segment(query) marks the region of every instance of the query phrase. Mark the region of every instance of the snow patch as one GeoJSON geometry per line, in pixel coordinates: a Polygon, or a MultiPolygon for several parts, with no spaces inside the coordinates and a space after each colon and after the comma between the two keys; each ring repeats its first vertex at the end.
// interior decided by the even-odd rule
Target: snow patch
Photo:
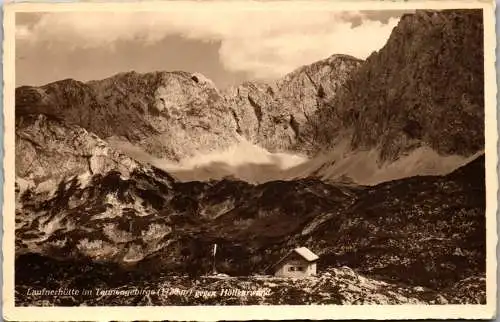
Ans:
{"type": "Polygon", "coordinates": [[[341,181],[344,179],[349,179],[359,184],[368,185],[375,185],[384,182],[415,176],[438,175],[445,175],[468,163],[477,157],[483,152],[479,152],[469,157],[454,155],[441,155],[429,147],[420,147],[392,162],[381,162],[379,159],[379,150],[375,149],[360,151],[351,151],[349,145],[341,143],[335,149],[288,170],[287,176],[290,178],[300,178],[314,176],[329,181],[341,181]]]}

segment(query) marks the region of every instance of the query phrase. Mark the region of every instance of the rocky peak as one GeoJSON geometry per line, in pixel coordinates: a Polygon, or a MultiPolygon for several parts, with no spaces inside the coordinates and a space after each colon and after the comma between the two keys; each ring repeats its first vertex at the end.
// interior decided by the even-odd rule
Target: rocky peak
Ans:
{"type": "Polygon", "coordinates": [[[336,92],[347,79],[352,72],[361,65],[361,60],[345,55],[333,55],[325,59],[299,68],[275,82],[268,83],[256,82],[247,82],[231,89],[226,94],[226,99],[237,121],[239,132],[252,142],[262,146],[272,152],[294,151],[311,155],[318,151],[311,149],[310,141],[312,138],[305,135],[304,131],[311,115],[315,113],[322,101],[333,98],[336,92]]]}
{"type": "MultiPolygon", "coordinates": [[[[385,46],[368,57],[365,63],[355,70],[334,96],[324,101],[324,103],[310,119],[307,129],[308,135],[315,138],[316,149],[346,151],[336,159],[327,161],[332,164],[356,154],[370,153],[371,159],[364,158],[363,164],[369,164],[373,160],[379,168],[410,156],[406,166],[432,168],[441,163],[446,164],[445,160],[430,161],[426,159],[426,154],[416,152],[425,150],[440,157],[467,158],[474,156],[484,148],[484,99],[482,10],[444,10],[440,11],[422,11],[404,16],[392,32],[385,46]],[[424,158],[418,159],[412,157],[416,153],[424,158]],[[347,142],[349,147],[339,147],[347,142]]],[[[413,175],[422,174],[420,170],[412,172],[413,175]]],[[[452,162],[453,166],[461,163],[452,162]]],[[[363,165],[358,162],[358,168],[363,165]]],[[[449,172],[455,168],[449,167],[449,172]]]]}
{"type": "Polygon", "coordinates": [[[197,152],[225,147],[236,141],[236,126],[233,117],[224,104],[221,96],[211,81],[202,75],[183,72],[158,72],[142,74],[133,72],[119,74],[103,80],[84,83],[71,80],[66,80],[46,85],[39,88],[31,87],[21,87],[16,90],[16,115],[43,114],[60,119],[69,124],[78,125],[106,140],[110,138],[119,138],[127,144],[139,146],[154,156],[174,160],[193,155],[197,152]]]}
{"type": "Polygon", "coordinates": [[[121,73],[105,79],[84,83],[69,79],[37,87],[21,87],[16,90],[16,115],[43,114],[57,118],[69,124],[79,125],[109,142],[117,143],[116,147],[133,147],[152,157],[176,161],[202,153],[229,148],[243,138],[273,152],[283,152],[292,150],[314,154],[307,137],[303,132],[310,115],[314,114],[321,101],[333,97],[335,92],[347,78],[350,72],[359,66],[361,61],[345,55],[333,55],[327,59],[299,68],[282,79],[268,84],[260,82],[246,82],[221,93],[210,79],[199,73],[189,73],[181,71],[144,73],[130,72],[121,73]]]}

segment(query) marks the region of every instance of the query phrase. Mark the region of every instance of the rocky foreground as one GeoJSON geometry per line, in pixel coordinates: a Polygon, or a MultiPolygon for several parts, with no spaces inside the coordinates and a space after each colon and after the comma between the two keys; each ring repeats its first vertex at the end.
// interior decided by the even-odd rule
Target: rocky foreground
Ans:
{"type": "Polygon", "coordinates": [[[211,270],[211,245],[218,243],[217,264],[220,272],[235,276],[266,274],[268,266],[296,246],[305,246],[319,254],[319,271],[347,265],[361,274],[386,282],[428,288],[442,295],[457,287],[465,292],[458,298],[465,303],[483,302],[482,296],[465,294],[483,294],[485,290],[485,207],[484,156],[446,176],[416,177],[385,183],[374,187],[334,186],[315,180],[270,183],[259,185],[233,181],[179,183],[160,170],[152,168],[137,168],[126,178],[116,171],[92,176],[83,180],[77,177],[62,183],[50,196],[29,190],[20,195],[16,218],[16,287],[19,292],[33,286],[51,288],[68,284],[76,278],[83,285],[108,287],[135,284],[142,280],[148,285],[158,283],[164,274],[175,276],[187,274],[189,279],[196,280],[211,270]],[[47,257],[36,257],[33,252],[47,257]]]}
{"type": "Polygon", "coordinates": [[[477,304],[485,302],[484,277],[469,282],[467,287],[458,284],[439,293],[426,287],[410,286],[385,282],[363,276],[346,267],[330,268],[315,277],[300,279],[280,278],[262,275],[242,277],[216,276],[207,276],[194,279],[184,276],[158,276],[146,279],[108,265],[86,263],[70,264],[32,255],[23,257],[20,261],[29,261],[30,268],[37,268],[43,271],[52,282],[48,285],[39,285],[37,279],[25,269],[16,271],[27,284],[16,286],[16,305],[27,306],[121,305],[147,306],[178,305],[278,305],[331,304],[344,305],[379,304],[383,305],[402,304],[477,304]],[[113,284],[104,282],[104,278],[113,276],[113,284]],[[89,274],[93,276],[93,284],[88,284],[90,279],[89,274]]]}

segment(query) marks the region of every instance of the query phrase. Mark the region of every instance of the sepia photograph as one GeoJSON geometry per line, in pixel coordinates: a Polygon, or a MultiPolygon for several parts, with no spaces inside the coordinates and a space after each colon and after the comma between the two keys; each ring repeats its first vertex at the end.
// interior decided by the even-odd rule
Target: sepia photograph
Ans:
{"type": "Polygon", "coordinates": [[[36,311],[40,319],[81,320],[85,318],[149,319],[148,310],[167,319],[209,320],[213,317],[271,319],[321,317],[389,319],[391,310],[399,317],[494,317],[496,301],[497,122],[494,59],[494,1],[394,3],[381,1],[339,4],[323,1],[181,1],[154,3],[9,4],[5,6],[4,78],[5,159],[4,208],[4,304],[9,317],[24,320],[36,311]],[[367,304],[374,314],[352,315],[367,304]]]}

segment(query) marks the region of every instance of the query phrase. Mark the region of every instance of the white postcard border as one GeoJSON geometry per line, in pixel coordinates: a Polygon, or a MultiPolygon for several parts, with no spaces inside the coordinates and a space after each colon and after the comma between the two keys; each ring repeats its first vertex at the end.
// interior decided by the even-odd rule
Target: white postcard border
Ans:
{"type": "Polygon", "coordinates": [[[449,319],[457,318],[470,319],[487,319],[495,316],[497,297],[497,262],[496,257],[497,235],[497,196],[498,186],[497,163],[497,142],[498,138],[497,123],[495,52],[495,1],[427,1],[411,2],[366,1],[338,2],[318,0],[314,1],[285,1],[258,1],[250,6],[248,1],[188,1],[178,0],[172,1],[107,3],[102,2],[62,3],[12,3],[4,5],[4,70],[4,142],[3,267],[3,304],[4,318],[8,320],[29,321],[35,319],[39,321],[117,320],[121,321],[136,320],[238,320],[261,319],[277,320],[298,319],[449,319]],[[486,251],[487,305],[365,305],[241,306],[180,306],[158,307],[14,307],[14,231],[15,223],[14,212],[15,149],[14,134],[15,118],[14,114],[15,70],[15,12],[57,11],[112,11],[116,12],[135,11],[194,10],[213,10],[215,15],[225,10],[235,10],[243,8],[250,10],[259,10],[264,7],[268,10],[360,10],[409,9],[482,8],[484,13],[485,117],[485,124],[486,207],[487,247],[486,251]]]}

